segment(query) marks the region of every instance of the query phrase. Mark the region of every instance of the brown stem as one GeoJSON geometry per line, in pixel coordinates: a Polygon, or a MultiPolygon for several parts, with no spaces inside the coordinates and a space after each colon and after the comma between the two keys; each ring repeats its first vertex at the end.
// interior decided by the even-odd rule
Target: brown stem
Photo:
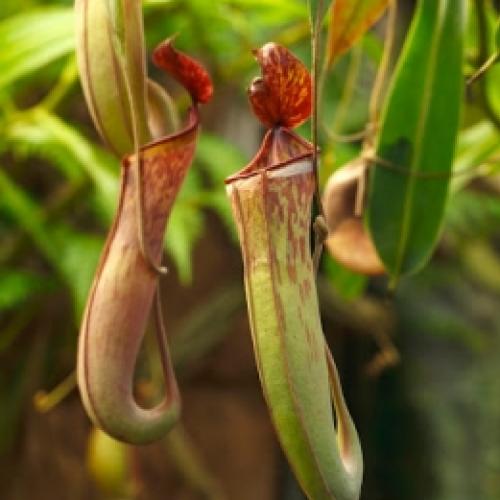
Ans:
{"type": "Polygon", "coordinates": [[[74,390],[75,390],[77,385],[76,376],[76,371],[73,371],[53,389],[49,392],[39,391],[34,395],[34,405],[37,410],[42,413],[45,413],[51,410],[59,404],[63,400],[74,390]]]}

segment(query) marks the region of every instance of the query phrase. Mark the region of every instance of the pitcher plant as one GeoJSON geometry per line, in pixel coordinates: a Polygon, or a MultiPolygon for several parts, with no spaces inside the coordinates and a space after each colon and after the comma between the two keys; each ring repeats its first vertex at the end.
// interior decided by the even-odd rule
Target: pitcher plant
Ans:
{"type": "Polygon", "coordinates": [[[262,76],[253,81],[249,90],[249,98],[254,112],[263,124],[269,127],[260,149],[252,161],[239,172],[225,181],[238,231],[244,265],[244,276],[248,311],[257,367],[264,393],[278,437],[301,486],[310,499],[354,500],[359,498],[363,468],[362,454],[356,430],[344,400],[337,370],[322,331],[311,251],[311,206],[315,188],[315,177],[313,167],[313,145],[291,130],[307,120],[311,113],[311,78],[305,66],[285,48],[269,42],[254,53],[262,69],[262,76]]]}
{"type": "Polygon", "coordinates": [[[153,62],[176,78],[190,94],[192,103],[186,124],[180,131],[165,136],[169,122],[167,96],[158,86],[148,82],[145,68],[141,5],[140,0],[77,0],[77,52],[82,83],[89,108],[98,130],[110,147],[121,159],[121,186],[117,211],[107,239],[88,299],[81,326],[78,351],[77,370],[78,383],[84,406],[94,423],[114,438],[136,444],[147,443],[159,438],[171,428],[179,417],[180,400],[163,324],[157,275],[166,271],[161,265],[164,231],[173,204],[194,155],[199,126],[198,104],[208,102],[213,92],[209,76],[199,63],[174,48],[171,39],[164,42],[153,51],[153,62]],[[133,383],[135,365],[151,311],[155,319],[160,353],[165,379],[165,398],[156,407],[147,409],[140,406],[134,398],[133,383]],[[148,99],[148,90],[155,93],[148,99]]]}

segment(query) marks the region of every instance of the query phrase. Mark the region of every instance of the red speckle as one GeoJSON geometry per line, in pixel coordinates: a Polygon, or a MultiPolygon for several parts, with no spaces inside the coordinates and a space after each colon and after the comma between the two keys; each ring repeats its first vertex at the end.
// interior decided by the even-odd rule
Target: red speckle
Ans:
{"type": "Polygon", "coordinates": [[[312,290],[312,288],[310,280],[307,278],[305,278],[303,282],[303,285],[304,295],[307,299],[310,297],[312,290]]]}
{"type": "Polygon", "coordinates": [[[168,39],[156,47],[152,56],[154,64],[160,68],[166,71],[179,81],[192,96],[193,101],[201,103],[207,103],[211,98],[213,94],[213,87],[211,79],[207,72],[199,62],[187,55],[179,51],[173,47],[172,39],[168,39]]]}

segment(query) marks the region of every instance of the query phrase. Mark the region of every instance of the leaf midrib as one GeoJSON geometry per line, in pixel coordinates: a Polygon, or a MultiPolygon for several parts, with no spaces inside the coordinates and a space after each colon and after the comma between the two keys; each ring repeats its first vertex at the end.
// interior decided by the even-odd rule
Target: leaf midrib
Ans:
{"type": "Polygon", "coordinates": [[[435,75],[431,78],[426,78],[424,86],[424,98],[420,107],[421,113],[420,113],[417,127],[414,154],[410,163],[409,176],[409,181],[406,187],[403,207],[402,222],[400,228],[400,238],[396,258],[396,263],[394,271],[394,279],[397,280],[401,272],[409,235],[409,230],[412,217],[411,210],[417,178],[413,173],[417,171],[422,158],[422,152],[421,147],[425,133],[425,127],[430,110],[430,102],[432,98],[432,90],[435,84],[438,47],[440,46],[443,34],[442,26],[445,20],[445,16],[448,5],[447,0],[437,0],[441,2],[438,8],[439,29],[436,31],[436,35],[432,41],[427,74],[435,75]]]}

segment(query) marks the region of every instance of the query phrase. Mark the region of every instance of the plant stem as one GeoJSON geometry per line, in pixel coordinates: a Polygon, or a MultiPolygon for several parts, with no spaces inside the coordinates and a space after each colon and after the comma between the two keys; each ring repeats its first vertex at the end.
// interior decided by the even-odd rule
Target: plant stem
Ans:
{"type": "Polygon", "coordinates": [[[389,7],[389,16],[387,21],[387,25],[385,38],[384,49],[371,96],[370,100],[369,111],[370,119],[372,123],[377,124],[378,121],[383,91],[386,81],[389,68],[395,40],[397,21],[397,0],[391,0],[389,7]]]}
{"type": "Polygon", "coordinates": [[[71,393],[76,387],[76,372],[72,371],[67,377],[48,393],[44,391],[38,391],[34,397],[34,404],[36,409],[41,413],[45,413],[51,410],[55,407],[71,393]]]}
{"type": "Polygon", "coordinates": [[[319,185],[318,160],[318,124],[319,120],[318,113],[318,80],[319,58],[319,48],[321,37],[321,20],[320,13],[322,12],[323,0],[318,0],[316,19],[312,19],[311,24],[311,47],[312,65],[313,103],[311,127],[311,134],[313,146],[313,152],[312,161],[315,180],[315,192],[314,197],[318,215],[314,225],[315,239],[314,243],[313,260],[316,273],[318,272],[324,242],[328,234],[328,229],[325,220],[319,185]]]}
{"type": "Polygon", "coordinates": [[[500,53],[497,52],[491,55],[483,64],[467,81],[467,85],[470,85],[480,78],[495,64],[500,61],[500,53]]]}

